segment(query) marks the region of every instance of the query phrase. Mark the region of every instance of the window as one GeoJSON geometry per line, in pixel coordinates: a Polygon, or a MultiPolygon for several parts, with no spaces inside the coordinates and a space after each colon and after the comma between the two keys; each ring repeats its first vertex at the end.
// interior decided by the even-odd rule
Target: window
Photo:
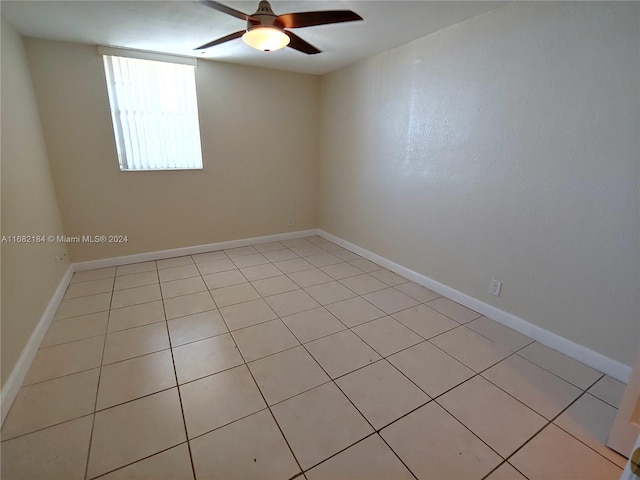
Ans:
{"type": "Polygon", "coordinates": [[[113,125],[120,167],[121,171],[198,169],[202,169],[202,160],[195,83],[195,59],[177,59],[191,64],[158,61],[153,53],[145,56],[149,58],[134,58],[117,55],[120,50],[101,48],[103,56],[113,125]]]}

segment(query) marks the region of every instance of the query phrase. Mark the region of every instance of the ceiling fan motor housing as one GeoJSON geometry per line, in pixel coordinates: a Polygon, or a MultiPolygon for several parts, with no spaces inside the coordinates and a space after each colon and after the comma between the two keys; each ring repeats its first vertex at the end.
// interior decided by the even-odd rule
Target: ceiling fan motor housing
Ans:
{"type": "Polygon", "coordinates": [[[277,18],[268,1],[262,0],[259,4],[257,11],[250,16],[247,20],[247,31],[257,27],[271,27],[284,30],[284,26],[277,18]],[[254,19],[258,20],[257,23],[254,19]]]}

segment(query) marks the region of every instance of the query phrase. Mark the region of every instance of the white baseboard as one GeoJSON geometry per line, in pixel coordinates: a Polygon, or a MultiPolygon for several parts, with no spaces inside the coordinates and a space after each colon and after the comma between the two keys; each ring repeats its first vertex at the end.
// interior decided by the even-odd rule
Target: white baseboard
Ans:
{"type": "Polygon", "coordinates": [[[7,380],[2,387],[0,394],[0,399],[1,423],[3,423],[31,365],[35,356],[60,304],[72,277],[74,270],[74,265],[70,265],[61,279],[37,325],[30,337],[7,380]]]}
{"type": "Polygon", "coordinates": [[[311,229],[302,231],[290,232],[222,242],[165,250],[130,255],[75,263],[74,265],[75,271],[81,271],[144,262],[188,255],[192,255],[225,249],[234,248],[258,244],[299,238],[318,234],[318,229],[311,229]]]}
{"type": "Polygon", "coordinates": [[[490,305],[430,278],[409,269],[392,261],[322,230],[318,230],[318,235],[343,247],[400,275],[412,281],[463,305],[485,316],[519,332],[545,345],[625,383],[628,383],[632,371],[631,367],[592,350],[527,321],[510,313],[490,305]]]}

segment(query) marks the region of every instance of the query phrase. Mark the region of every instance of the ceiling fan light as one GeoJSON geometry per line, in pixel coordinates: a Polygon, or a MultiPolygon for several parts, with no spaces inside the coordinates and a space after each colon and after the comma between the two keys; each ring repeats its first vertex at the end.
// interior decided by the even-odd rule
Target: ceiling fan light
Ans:
{"type": "Polygon", "coordinates": [[[255,49],[267,52],[278,50],[287,46],[290,42],[290,38],[282,30],[275,27],[260,26],[252,29],[243,34],[242,38],[245,43],[255,49]]]}

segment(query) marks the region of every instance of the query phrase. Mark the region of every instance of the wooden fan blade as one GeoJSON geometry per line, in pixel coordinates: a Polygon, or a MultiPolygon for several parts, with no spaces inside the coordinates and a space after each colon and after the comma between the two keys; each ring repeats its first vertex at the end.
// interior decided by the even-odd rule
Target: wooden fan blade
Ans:
{"type": "Polygon", "coordinates": [[[299,28],[312,26],[363,20],[359,15],[352,11],[348,10],[338,10],[336,11],[320,11],[304,12],[283,14],[278,16],[277,21],[285,28],[299,28]]]}
{"type": "Polygon", "coordinates": [[[318,49],[290,31],[284,31],[289,36],[290,40],[288,47],[292,48],[301,52],[311,55],[321,53],[321,50],[318,49]]]}
{"type": "Polygon", "coordinates": [[[245,29],[240,31],[236,32],[217,39],[205,44],[198,47],[193,50],[200,50],[224,43],[240,37],[245,33],[245,29]]]}
{"type": "Polygon", "coordinates": [[[250,20],[254,22],[260,22],[250,15],[244,13],[227,6],[215,1],[209,0],[199,0],[200,3],[214,9],[227,14],[246,21],[250,20]]]}

